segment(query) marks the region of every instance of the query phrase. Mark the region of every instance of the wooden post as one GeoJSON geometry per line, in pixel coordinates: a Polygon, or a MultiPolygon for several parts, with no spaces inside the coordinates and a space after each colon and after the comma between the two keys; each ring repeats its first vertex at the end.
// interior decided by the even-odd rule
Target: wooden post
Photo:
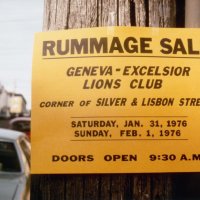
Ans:
{"type": "Polygon", "coordinates": [[[186,11],[185,14],[185,27],[195,28],[200,27],[200,1],[198,0],[191,0],[193,1],[186,0],[185,11],[186,11]]]}
{"type": "MultiPolygon", "coordinates": [[[[172,186],[171,175],[165,174],[101,174],[79,175],[32,175],[31,194],[31,199],[34,200],[112,200],[172,200],[172,186]]],[[[109,26],[128,26],[136,24],[138,26],[160,26],[164,27],[175,26],[175,0],[91,0],[45,0],[43,31],[64,29],[68,29],[88,27],[109,26]]]]}
{"type": "MultiPolygon", "coordinates": [[[[173,176],[173,185],[175,185],[176,191],[176,196],[179,197],[174,199],[177,200],[175,199],[181,200],[195,200],[200,199],[200,189],[199,185],[200,179],[200,173],[180,173],[182,174],[177,174],[173,176]]],[[[199,28],[200,26],[200,1],[198,0],[185,0],[185,27],[188,28],[199,28]]],[[[192,30],[191,33],[192,35],[192,30]]]]}

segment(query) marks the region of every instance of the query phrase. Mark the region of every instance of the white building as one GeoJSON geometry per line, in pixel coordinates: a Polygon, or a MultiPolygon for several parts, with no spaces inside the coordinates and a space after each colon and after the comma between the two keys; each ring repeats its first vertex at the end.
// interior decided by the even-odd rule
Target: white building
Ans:
{"type": "Polygon", "coordinates": [[[10,94],[9,101],[9,107],[10,115],[13,116],[23,116],[23,113],[24,115],[27,111],[26,108],[26,101],[24,97],[22,96],[24,95],[13,93],[8,93],[10,94]]]}
{"type": "Polygon", "coordinates": [[[9,94],[5,89],[1,83],[0,84],[0,117],[6,118],[10,117],[10,113],[9,109],[10,111],[9,104],[9,100],[10,96],[9,94]]]}
{"type": "Polygon", "coordinates": [[[7,92],[1,83],[0,84],[0,118],[6,118],[18,116],[22,116],[27,113],[26,104],[27,104],[25,98],[24,99],[23,95],[14,93],[7,92]]]}

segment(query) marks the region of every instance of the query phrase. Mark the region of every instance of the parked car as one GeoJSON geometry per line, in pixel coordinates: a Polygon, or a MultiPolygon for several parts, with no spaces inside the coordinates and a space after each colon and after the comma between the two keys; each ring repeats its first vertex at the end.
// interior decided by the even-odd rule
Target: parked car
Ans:
{"type": "Polygon", "coordinates": [[[12,119],[9,122],[10,129],[15,130],[26,133],[30,138],[31,121],[31,118],[29,117],[17,117],[12,119]]]}
{"type": "Polygon", "coordinates": [[[30,143],[28,137],[24,133],[16,131],[5,129],[0,129],[0,200],[28,200],[30,197],[30,149],[31,151],[30,143]]]}

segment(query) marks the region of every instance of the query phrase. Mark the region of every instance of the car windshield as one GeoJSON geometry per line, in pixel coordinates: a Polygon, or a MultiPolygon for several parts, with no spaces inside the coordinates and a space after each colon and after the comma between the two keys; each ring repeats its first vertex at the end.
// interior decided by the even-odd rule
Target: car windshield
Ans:
{"type": "Polygon", "coordinates": [[[16,149],[13,143],[10,142],[0,141],[0,172],[19,172],[21,171],[20,166],[18,155],[16,151],[16,149]]]}

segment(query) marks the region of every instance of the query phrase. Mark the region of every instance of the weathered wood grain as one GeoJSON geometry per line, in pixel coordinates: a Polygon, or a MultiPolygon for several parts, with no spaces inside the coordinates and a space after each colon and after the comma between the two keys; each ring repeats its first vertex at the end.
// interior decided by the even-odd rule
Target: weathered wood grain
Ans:
{"type": "Polygon", "coordinates": [[[135,14],[136,22],[136,26],[140,26],[143,27],[147,26],[146,19],[146,15],[145,2],[144,0],[134,0],[135,4],[135,14]]]}
{"type": "Polygon", "coordinates": [[[175,27],[176,23],[176,1],[174,0],[149,0],[149,26],[152,27],[175,27]]]}

